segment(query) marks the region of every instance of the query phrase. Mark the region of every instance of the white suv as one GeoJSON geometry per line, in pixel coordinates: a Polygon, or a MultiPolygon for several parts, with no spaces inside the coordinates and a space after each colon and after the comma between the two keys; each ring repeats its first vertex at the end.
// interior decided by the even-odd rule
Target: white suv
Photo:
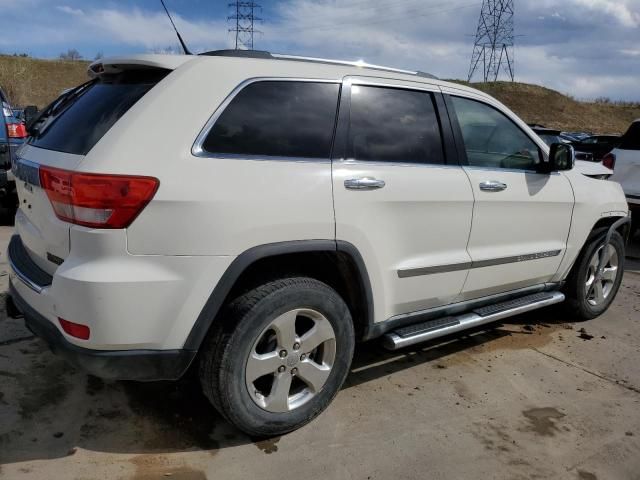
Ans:
{"type": "Polygon", "coordinates": [[[224,416],[251,435],[275,435],[298,428],[319,414],[338,392],[349,370],[356,342],[381,337],[388,348],[400,348],[565,300],[576,317],[591,318],[604,312],[615,297],[622,278],[628,207],[620,185],[575,170],[571,147],[556,144],[550,149],[512,111],[483,93],[418,72],[252,52],[217,52],[196,56],[141,56],[105,59],[90,66],[91,81],[58,98],[37,120],[15,166],[20,202],[8,255],[12,269],[8,312],[25,317],[27,326],[58,352],[98,377],[137,380],[178,379],[192,364],[199,369],[203,391],[224,416]]]}
{"type": "Polygon", "coordinates": [[[640,230],[640,119],[633,122],[614,150],[605,156],[605,163],[615,170],[611,180],[619,182],[622,186],[625,193],[630,209],[634,215],[633,222],[633,228],[636,232],[640,230]]]}

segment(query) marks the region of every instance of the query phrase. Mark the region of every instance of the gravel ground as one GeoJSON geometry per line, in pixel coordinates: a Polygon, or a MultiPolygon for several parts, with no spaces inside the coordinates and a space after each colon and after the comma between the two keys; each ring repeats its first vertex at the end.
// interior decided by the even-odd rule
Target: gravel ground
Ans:
{"type": "MultiPolygon", "coordinates": [[[[452,479],[475,478],[516,479],[640,479],[640,261],[630,260],[620,293],[611,309],[599,319],[578,324],[570,322],[558,309],[543,309],[475,333],[393,353],[385,352],[375,343],[358,346],[352,373],[331,407],[310,425],[284,437],[257,442],[234,429],[212,410],[191,377],[176,383],[139,384],[127,382],[104,382],[80,372],[56,357],[17,320],[6,319],[3,300],[0,315],[0,479],[232,479],[332,478],[349,479],[452,479]]],[[[8,279],[5,250],[12,228],[0,226],[0,292],[6,292],[8,279]]],[[[639,256],[640,248],[635,244],[631,255],[639,256]]]]}

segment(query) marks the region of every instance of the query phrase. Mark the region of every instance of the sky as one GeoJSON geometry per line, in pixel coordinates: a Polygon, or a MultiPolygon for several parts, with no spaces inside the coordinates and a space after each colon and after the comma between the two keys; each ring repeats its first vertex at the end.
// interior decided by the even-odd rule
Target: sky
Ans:
{"type": "MultiPolygon", "coordinates": [[[[273,52],[349,60],[362,60],[366,62],[429,72],[441,78],[466,79],[482,0],[255,0],[263,6],[259,16],[265,20],[256,27],[262,32],[256,36],[254,48],[273,52]]],[[[640,0],[515,0],[515,81],[544,85],[580,99],[610,98],[614,100],[640,101],[640,0]]],[[[0,0],[0,53],[24,52],[35,57],[53,58],[74,47],[86,58],[93,59],[99,52],[105,55],[157,52],[176,47],[177,41],[159,0],[0,0]]],[[[233,47],[234,37],[229,31],[229,0],[165,0],[181,33],[191,50],[196,52],[233,47]]]]}

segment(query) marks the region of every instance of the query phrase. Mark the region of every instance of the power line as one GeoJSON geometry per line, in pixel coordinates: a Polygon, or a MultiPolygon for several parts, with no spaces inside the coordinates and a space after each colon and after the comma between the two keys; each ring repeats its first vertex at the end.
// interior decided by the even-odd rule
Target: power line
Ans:
{"type": "Polygon", "coordinates": [[[468,78],[469,83],[478,69],[482,67],[484,82],[496,81],[502,69],[514,82],[514,0],[483,0],[482,6],[475,39],[473,51],[468,78]]]}
{"type": "Polygon", "coordinates": [[[233,9],[233,13],[227,19],[235,21],[235,26],[228,31],[235,33],[235,50],[240,49],[253,50],[254,46],[254,33],[261,33],[254,29],[255,23],[263,21],[262,19],[256,16],[256,12],[262,9],[260,5],[253,1],[237,1],[229,3],[229,7],[233,9]]]}

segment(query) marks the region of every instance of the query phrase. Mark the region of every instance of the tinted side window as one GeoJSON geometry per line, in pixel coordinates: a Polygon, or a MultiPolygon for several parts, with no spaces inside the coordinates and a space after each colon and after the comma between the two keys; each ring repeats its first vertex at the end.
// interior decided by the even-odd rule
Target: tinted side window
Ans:
{"type": "Polygon", "coordinates": [[[429,163],[436,164],[445,162],[440,128],[432,95],[425,92],[380,87],[353,85],[351,92],[351,102],[350,121],[347,151],[347,157],[358,160],[412,163],[429,163]]]}
{"type": "Polygon", "coordinates": [[[510,169],[534,169],[540,161],[540,151],[536,144],[514,123],[507,116],[490,106],[477,101],[453,96],[452,100],[462,133],[469,165],[510,169]]]}
{"type": "Polygon", "coordinates": [[[284,81],[264,81],[250,84],[236,95],[219,118],[203,143],[203,149],[209,153],[310,158],[329,158],[336,114],[339,89],[339,84],[284,81]]]}

